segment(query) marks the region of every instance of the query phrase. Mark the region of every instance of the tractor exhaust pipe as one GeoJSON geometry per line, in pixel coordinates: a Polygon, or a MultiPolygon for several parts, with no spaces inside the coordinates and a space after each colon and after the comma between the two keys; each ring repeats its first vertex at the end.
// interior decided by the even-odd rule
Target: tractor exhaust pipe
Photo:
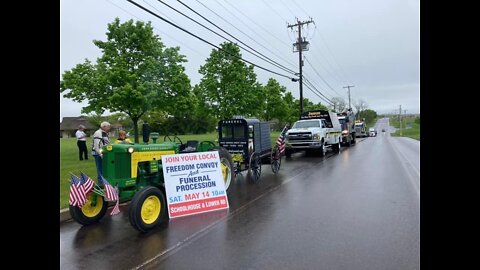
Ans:
{"type": "Polygon", "coordinates": [[[143,142],[146,144],[148,144],[149,140],[149,134],[150,132],[148,123],[144,122],[146,123],[143,123],[142,128],[143,142]]]}

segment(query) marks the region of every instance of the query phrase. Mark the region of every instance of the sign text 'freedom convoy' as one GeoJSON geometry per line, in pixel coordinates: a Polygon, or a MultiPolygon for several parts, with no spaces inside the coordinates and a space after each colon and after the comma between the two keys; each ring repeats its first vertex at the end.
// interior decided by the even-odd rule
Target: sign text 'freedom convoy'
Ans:
{"type": "Polygon", "coordinates": [[[169,217],[171,218],[195,214],[228,208],[229,207],[223,179],[220,160],[217,151],[210,152],[192,153],[162,156],[162,164],[165,182],[166,194],[168,202],[168,209],[169,217]]]}

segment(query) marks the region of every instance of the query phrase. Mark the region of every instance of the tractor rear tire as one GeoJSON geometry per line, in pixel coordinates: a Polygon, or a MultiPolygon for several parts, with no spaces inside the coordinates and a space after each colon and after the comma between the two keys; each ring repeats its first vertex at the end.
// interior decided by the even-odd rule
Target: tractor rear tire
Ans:
{"type": "Polygon", "coordinates": [[[144,233],[149,231],[153,229],[159,225],[162,221],[165,215],[167,205],[166,204],[165,197],[163,193],[159,188],[153,186],[149,186],[142,189],[135,194],[130,204],[129,215],[129,220],[133,227],[139,231],[144,233]]]}
{"type": "Polygon", "coordinates": [[[228,191],[228,189],[235,177],[232,158],[231,154],[224,148],[222,147],[217,146],[212,148],[211,147],[210,151],[218,151],[219,153],[219,157],[221,165],[221,169],[224,182],[225,190],[226,191],[228,191]]]}
{"type": "Polygon", "coordinates": [[[106,212],[108,207],[108,203],[104,199],[103,197],[91,192],[86,195],[86,203],[81,207],[74,206],[70,205],[69,209],[71,217],[77,222],[83,225],[89,225],[97,222],[104,216],[106,212]],[[95,195],[97,202],[95,206],[92,205],[92,201],[95,195]]]}

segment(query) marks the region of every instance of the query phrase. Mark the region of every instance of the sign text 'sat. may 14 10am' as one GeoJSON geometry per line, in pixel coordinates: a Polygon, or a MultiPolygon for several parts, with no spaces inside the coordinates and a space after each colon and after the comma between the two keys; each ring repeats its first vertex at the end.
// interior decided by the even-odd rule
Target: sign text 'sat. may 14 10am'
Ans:
{"type": "Polygon", "coordinates": [[[200,152],[162,156],[162,164],[165,182],[166,194],[168,202],[168,212],[170,218],[196,214],[206,212],[229,208],[228,201],[222,176],[220,159],[217,151],[200,152]]]}

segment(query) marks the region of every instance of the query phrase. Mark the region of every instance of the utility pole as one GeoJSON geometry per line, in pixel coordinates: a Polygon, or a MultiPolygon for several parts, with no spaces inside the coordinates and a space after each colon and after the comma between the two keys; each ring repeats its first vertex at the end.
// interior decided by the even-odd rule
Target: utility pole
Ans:
{"type": "Polygon", "coordinates": [[[401,105],[399,105],[399,118],[400,132],[400,136],[402,136],[402,127],[401,114],[402,110],[401,109],[401,105]]]}
{"type": "Polygon", "coordinates": [[[343,87],[344,88],[348,88],[348,92],[349,104],[349,109],[351,112],[351,104],[350,91],[350,87],[354,87],[354,85],[348,85],[343,87]]]}
{"type": "Polygon", "coordinates": [[[306,24],[308,25],[310,23],[314,23],[312,19],[310,17],[310,20],[301,22],[297,18],[297,23],[293,24],[288,24],[287,27],[288,28],[298,27],[298,37],[297,42],[293,44],[293,52],[299,52],[299,79],[300,101],[300,114],[303,113],[303,81],[302,68],[303,64],[302,55],[302,51],[308,51],[309,49],[309,43],[304,37],[302,41],[301,30],[302,26],[306,24]]]}

